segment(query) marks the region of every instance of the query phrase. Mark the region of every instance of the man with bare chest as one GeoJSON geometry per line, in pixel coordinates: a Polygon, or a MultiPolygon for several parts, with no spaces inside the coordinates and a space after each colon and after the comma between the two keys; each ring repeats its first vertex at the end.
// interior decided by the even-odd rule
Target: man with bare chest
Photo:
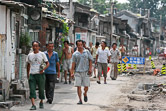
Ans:
{"type": "Polygon", "coordinates": [[[65,80],[64,84],[67,84],[67,73],[69,72],[70,73],[69,78],[69,84],[71,84],[71,73],[72,59],[72,55],[74,51],[72,47],[69,46],[69,41],[64,41],[64,47],[61,59],[60,63],[62,63],[63,57],[65,56],[64,62],[63,62],[64,76],[65,80]]]}

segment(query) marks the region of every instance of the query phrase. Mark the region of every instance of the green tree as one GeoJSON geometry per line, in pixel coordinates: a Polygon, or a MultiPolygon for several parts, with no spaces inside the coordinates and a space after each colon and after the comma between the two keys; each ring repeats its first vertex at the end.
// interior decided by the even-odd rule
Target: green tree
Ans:
{"type": "MultiPolygon", "coordinates": [[[[110,1],[106,0],[93,0],[93,8],[99,12],[99,13],[104,14],[108,13],[108,10],[106,9],[110,8],[110,1]]],[[[78,2],[84,5],[86,5],[90,7],[91,7],[91,0],[78,0],[78,2]]]]}
{"type": "Polygon", "coordinates": [[[130,8],[129,3],[117,3],[115,6],[116,9],[117,7],[117,11],[126,10],[130,10],[130,8]]]}
{"type": "Polygon", "coordinates": [[[158,12],[159,7],[160,5],[160,1],[162,0],[127,0],[130,2],[129,5],[131,9],[131,11],[135,12],[139,12],[140,8],[142,11],[142,15],[146,15],[147,14],[147,10],[145,9],[150,9],[150,16],[153,17],[157,17],[158,18],[159,17],[158,12]]]}
{"type": "MultiPolygon", "coordinates": [[[[117,0],[115,0],[116,4],[115,4],[114,8],[117,8],[117,11],[124,10],[129,10],[135,13],[140,13],[140,8],[141,10],[141,14],[144,16],[148,14],[148,10],[146,9],[150,9],[150,17],[154,17],[158,19],[160,18],[160,16],[161,14],[163,18],[162,19],[166,21],[166,0],[128,0],[129,3],[118,3],[117,0]]],[[[110,7],[110,2],[112,2],[112,0],[93,0],[93,8],[99,12],[99,13],[104,14],[108,13],[108,11],[107,9],[111,8],[110,7]]],[[[91,6],[91,0],[78,0],[79,3],[89,6],[91,6]]]]}
{"type": "Polygon", "coordinates": [[[163,18],[161,19],[165,20],[166,18],[166,10],[165,12],[166,8],[166,0],[128,0],[129,3],[125,3],[121,4],[120,3],[116,5],[117,9],[120,10],[129,10],[135,13],[140,13],[140,9],[141,9],[141,13],[144,17],[145,14],[146,16],[148,12],[147,9],[150,9],[150,17],[154,17],[158,19],[159,20],[161,14],[163,18]]]}

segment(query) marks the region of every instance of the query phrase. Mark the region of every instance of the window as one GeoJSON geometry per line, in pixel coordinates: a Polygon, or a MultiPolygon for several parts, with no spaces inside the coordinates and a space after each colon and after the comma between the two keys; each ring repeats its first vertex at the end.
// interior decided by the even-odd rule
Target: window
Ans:
{"type": "Polygon", "coordinates": [[[38,41],[39,31],[37,30],[30,30],[29,33],[30,31],[31,42],[34,41],[38,41]]]}
{"type": "Polygon", "coordinates": [[[96,36],[94,35],[92,35],[92,43],[95,44],[96,38],[96,36]]]}

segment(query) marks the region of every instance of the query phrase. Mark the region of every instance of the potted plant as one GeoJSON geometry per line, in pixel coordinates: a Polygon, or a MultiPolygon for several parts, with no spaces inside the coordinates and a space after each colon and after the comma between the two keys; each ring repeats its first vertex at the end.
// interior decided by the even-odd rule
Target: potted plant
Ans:
{"type": "Polygon", "coordinates": [[[26,34],[22,33],[20,37],[20,48],[22,49],[22,53],[25,54],[27,54],[29,52],[30,48],[30,41],[31,39],[28,33],[24,33],[26,34]]]}

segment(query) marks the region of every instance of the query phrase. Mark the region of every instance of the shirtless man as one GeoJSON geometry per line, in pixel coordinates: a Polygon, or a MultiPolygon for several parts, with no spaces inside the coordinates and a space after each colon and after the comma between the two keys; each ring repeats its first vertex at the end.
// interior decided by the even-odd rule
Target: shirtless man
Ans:
{"type": "Polygon", "coordinates": [[[67,84],[67,73],[69,70],[70,75],[69,76],[69,84],[71,84],[71,73],[72,59],[72,55],[74,52],[73,48],[69,46],[69,41],[64,41],[64,47],[61,59],[60,63],[61,65],[64,55],[65,57],[63,65],[64,73],[65,80],[64,84],[67,84]]]}
{"type": "Polygon", "coordinates": [[[126,48],[123,44],[122,44],[119,49],[120,53],[121,51],[121,56],[125,56],[126,48]]]}

